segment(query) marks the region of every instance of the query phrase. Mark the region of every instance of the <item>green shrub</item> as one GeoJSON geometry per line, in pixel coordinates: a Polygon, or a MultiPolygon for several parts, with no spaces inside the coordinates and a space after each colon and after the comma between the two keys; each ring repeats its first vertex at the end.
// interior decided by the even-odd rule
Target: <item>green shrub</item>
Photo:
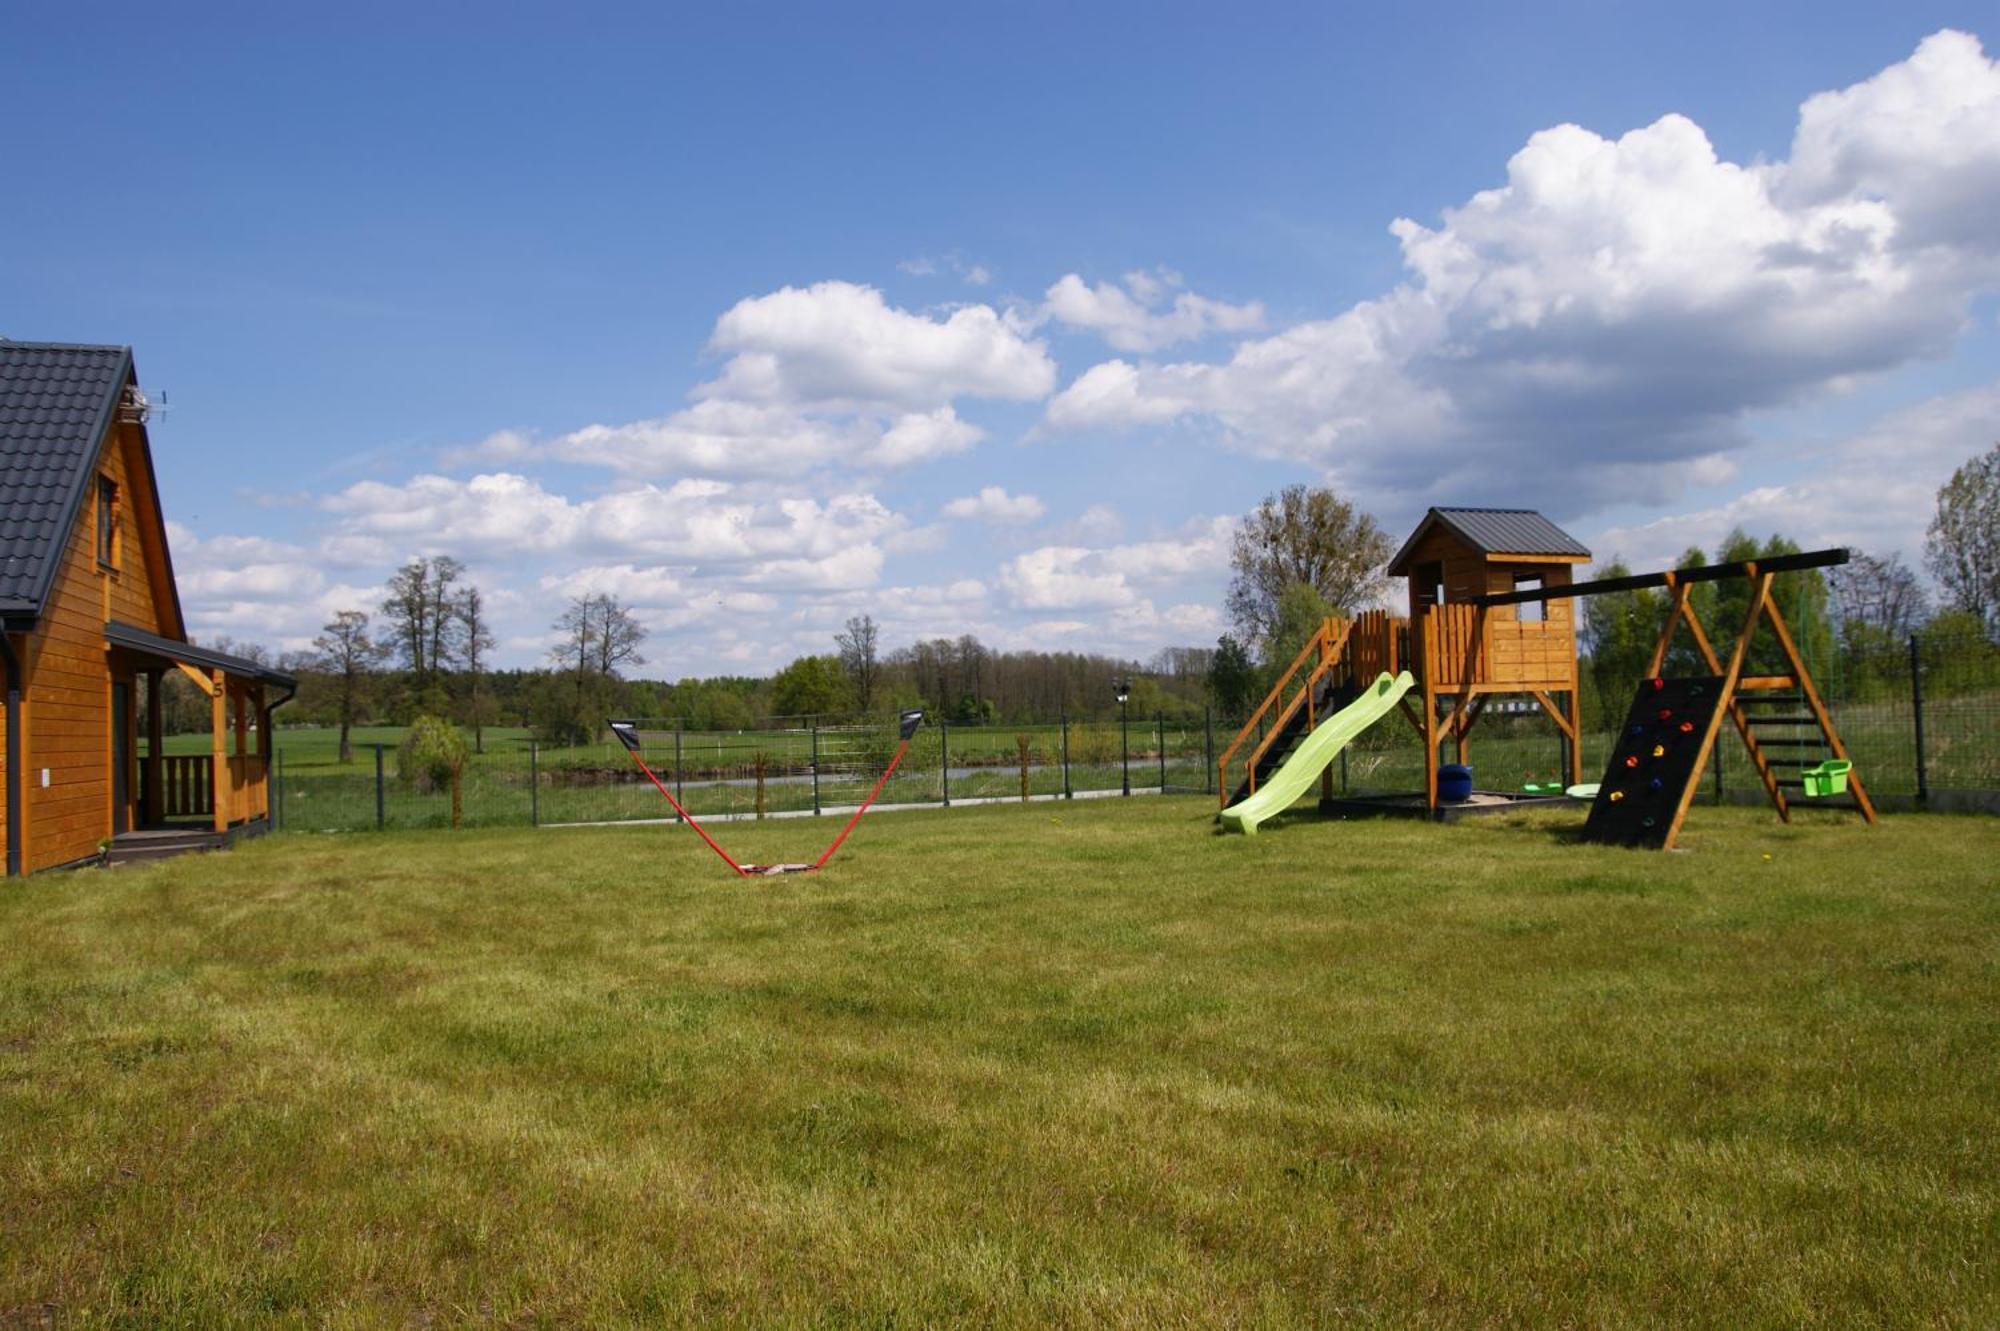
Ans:
{"type": "Polygon", "coordinates": [[[452,802],[452,827],[460,827],[462,814],[462,774],[469,757],[469,747],[462,733],[450,722],[437,716],[425,715],[414,719],[398,751],[398,777],[424,794],[449,789],[452,802]]]}

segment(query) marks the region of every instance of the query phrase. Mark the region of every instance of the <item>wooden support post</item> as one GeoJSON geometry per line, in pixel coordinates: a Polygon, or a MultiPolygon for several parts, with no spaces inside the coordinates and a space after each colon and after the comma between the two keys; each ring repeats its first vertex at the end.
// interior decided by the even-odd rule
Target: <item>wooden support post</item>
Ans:
{"type": "Polygon", "coordinates": [[[211,777],[212,829],[218,833],[225,832],[229,825],[228,774],[226,694],[226,674],[218,669],[213,671],[211,685],[211,777]]]}
{"type": "MultiPolygon", "coordinates": [[[[1780,646],[1789,663],[1801,694],[1827,741],[1829,750],[1836,759],[1849,760],[1849,755],[1833,724],[1830,714],[1819,693],[1776,602],[1772,601],[1768,607],[1768,617],[1780,646]]],[[[1848,788],[1865,820],[1872,825],[1877,821],[1876,812],[1864,785],[1851,770],[1848,775],[1848,788]]]]}
{"type": "MultiPolygon", "coordinates": [[[[1705,768],[1726,710],[1733,711],[1736,681],[1740,678],[1750,642],[1770,595],[1772,574],[1758,574],[1755,579],[1752,595],[1743,626],[1722,677],[1721,694],[1706,726],[1693,768],[1695,775],[1681,791],[1663,843],[1665,849],[1673,848],[1699,783],[1699,775],[1705,768]]],[[[1781,818],[1786,817],[1782,794],[1770,786],[1769,791],[1777,801],[1781,818]]],[[[1685,609],[1685,589],[1677,588],[1676,613],[1685,609]]],[[[1672,627],[1672,620],[1661,640],[1661,656],[1672,627]]]]}
{"type": "Polygon", "coordinates": [[[148,824],[156,824],[164,819],[163,761],[164,713],[162,694],[165,672],[156,669],[146,673],[148,687],[147,722],[148,753],[145,786],[145,802],[144,821],[148,824]]]}

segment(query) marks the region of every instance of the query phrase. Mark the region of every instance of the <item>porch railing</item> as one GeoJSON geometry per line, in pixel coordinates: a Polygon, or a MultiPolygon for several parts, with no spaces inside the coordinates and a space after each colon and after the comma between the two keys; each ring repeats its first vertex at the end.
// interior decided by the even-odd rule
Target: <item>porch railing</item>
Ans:
{"type": "Polygon", "coordinates": [[[213,758],[205,755],[162,755],[159,760],[160,770],[162,809],[164,817],[211,816],[214,808],[213,758]]]}

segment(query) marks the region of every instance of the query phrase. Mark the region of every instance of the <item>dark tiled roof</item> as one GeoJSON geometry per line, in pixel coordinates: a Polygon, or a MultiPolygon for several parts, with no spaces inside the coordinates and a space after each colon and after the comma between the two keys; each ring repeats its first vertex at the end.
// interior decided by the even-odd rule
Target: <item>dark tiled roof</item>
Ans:
{"type": "Polygon", "coordinates": [[[1391,574],[1400,573],[1403,561],[1434,521],[1443,524],[1471,546],[1484,553],[1543,555],[1589,558],[1591,551],[1536,511],[1521,509],[1453,508],[1433,507],[1388,565],[1391,574]]]}
{"type": "Polygon", "coordinates": [[[129,348],[28,343],[0,340],[0,613],[34,616],[40,613],[94,465],[96,449],[117,408],[132,363],[129,348]]]}

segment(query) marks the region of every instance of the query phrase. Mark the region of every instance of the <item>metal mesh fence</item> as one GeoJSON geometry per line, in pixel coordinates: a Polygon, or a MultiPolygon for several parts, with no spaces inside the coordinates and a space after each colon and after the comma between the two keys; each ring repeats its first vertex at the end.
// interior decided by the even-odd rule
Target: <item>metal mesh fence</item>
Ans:
{"type": "MultiPolygon", "coordinates": [[[[1025,724],[925,724],[877,801],[883,807],[1173,793],[1215,794],[1215,757],[1235,729],[1216,717],[1134,717],[1025,724]]],[[[1926,799],[1938,792],[2000,790],[2000,648],[1976,633],[1927,634],[1865,650],[1850,647],[1815,677],[1857,770],[1875,796],[1926,799]]],[[[643,755],[695,817],[720,819],[844,814],[862,801],[896,748],[892,719],[779,718],[752,729],[696,732],[669,719],[640,722],[643,755]]],[[[675,814],[614,741],[557,749],[508,736],[466,765],[457,796],[459,822],[467,827],[672,819],[675,814]]],[[[453,822],[453,794],[402,776],[393,746],[360,744],[350,765],[332,763],[321,739],[290,762],[283,732],[277,736],[272,813],[279,828],[303,832],[448,826],[453,822]]],[[[1499,703],[1487,709],[1472,740],[1480,786],[1495,790],[1562,780],[1567,774],[1562,741],[1545,716],[1499,703]]],[[[1424,756],[1407,726],[1393,718],[1365,733],[1342,752],[1328,776],[1334,790],[1357,795],[1422,789],[1424,756]]],[[[1745,754],[1726,726],[1705,782],[1715,798],[1749,797],[1762,790],[1745,754]]],[[[1599,727],[1581,737],[1583,779],[1596,780],[1612,750],[1615,731],[1599,727]]]]}
{"type": "MultiPolygon", "coordinates": [[[[1213,792],[1214,729],[1207,717],[1170,721],[1158,716],[1105,722],[924,725],[876,800],[878,808],[1137,794],[1213,792]]],[[[898,747],[893,720],[778,718],[740,730],[691,730],[670,719],[637,722],[642,757],[692,815],[703,821],[846,814],[863,802],[898,747]]],[[[521,740],[503,742],[466,764],[457,793],[461,826],[547,825],[676,819],[674,811],[615,741],[552,748],[521,740]]],[[[360,744],[350,765],[329,762],[322,744],[311,747],[311,761],[287,762],[285,736],[279,734],[274,779],[273,815],[280,829],[320,832],[452,826],[453,793],[402,777],[394,747],[360,744]]]]}

